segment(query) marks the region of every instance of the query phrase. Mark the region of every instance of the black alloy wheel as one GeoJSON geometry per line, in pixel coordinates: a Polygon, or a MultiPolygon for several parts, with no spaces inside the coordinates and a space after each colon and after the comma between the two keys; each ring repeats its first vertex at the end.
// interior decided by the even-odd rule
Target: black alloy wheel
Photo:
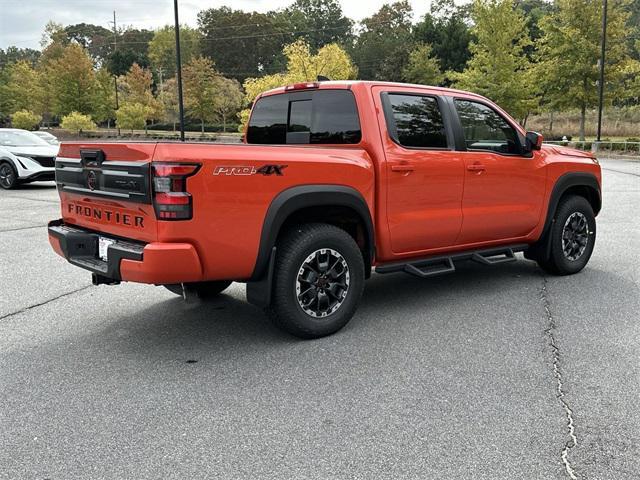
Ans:
{"type": "Polygon", "coordinates": [[[17,182],[17,174],[14,168],[9,164],[9,163],[5,162],[0,164],[0,187],[4,189],[11,189],[16,186],[17,182]]]}

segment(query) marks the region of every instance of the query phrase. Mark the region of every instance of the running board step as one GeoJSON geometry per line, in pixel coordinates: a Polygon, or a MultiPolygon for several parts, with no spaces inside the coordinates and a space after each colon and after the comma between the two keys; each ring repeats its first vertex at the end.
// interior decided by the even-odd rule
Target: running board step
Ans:
{"type": "Polygon", "coordinates": [[[515,252],[527,250],[528,245],[524,244],[481,250],[467,251],[445,256],[441,256],[415,260],[405,263],[397,263],[382,265],[376,267],[376,273],[390,273],[402,271],[419,277],[424,278],[455,272],[455,262],[467,260],[471,260],[484,265],[494,265],[506,263],[517,260],[515,252]]]}

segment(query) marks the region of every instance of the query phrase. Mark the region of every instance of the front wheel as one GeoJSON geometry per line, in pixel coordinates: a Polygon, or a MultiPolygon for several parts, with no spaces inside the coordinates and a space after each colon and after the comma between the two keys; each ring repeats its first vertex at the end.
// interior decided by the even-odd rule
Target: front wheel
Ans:
{"type": "Polygon", "coordinates": [[[270,317],[276,325],[294,336],[307,339],[329,335],[341,329],[354,315],[364,288],[364,263],[362,254],[353,238],[345,231],[332,225],[324,224],[306,224],[290,229],[278,242],[274,277],[272,302],[268,311],[270,317]]]}
{"type": "Polygon", "coordinates": [[[551,228],[551,245],[549,259],[538,259],[538,263],[545,271],[557,275],[567,275],[579,272],[586,266],[593,252],[596,236],[596,225],[595,218],[591,204],[582,196],[569,196],[562,199],[558,207],[554,221],[551,228]]]}
{"type": "Polygon", "coordinates": [[[4,189],[11,189],[18,185],[18,176],[16,171],[14,167],[9,163],[5,161],[5,162],[0,163],[0,187],[4,189]]]}

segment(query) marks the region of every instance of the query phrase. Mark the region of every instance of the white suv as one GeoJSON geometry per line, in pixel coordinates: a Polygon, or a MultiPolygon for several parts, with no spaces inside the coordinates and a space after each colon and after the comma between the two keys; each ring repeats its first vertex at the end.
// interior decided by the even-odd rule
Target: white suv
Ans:
{"type": "Polygon", "coordinates": [[[36,181],[50,181],[55,179],[55,161],[59,147],[48,143],[31,132],[25,130],[1,128],[0,133],[0,187],[4,189],[10,189],[21,183],[26,183],[36,181]]]}

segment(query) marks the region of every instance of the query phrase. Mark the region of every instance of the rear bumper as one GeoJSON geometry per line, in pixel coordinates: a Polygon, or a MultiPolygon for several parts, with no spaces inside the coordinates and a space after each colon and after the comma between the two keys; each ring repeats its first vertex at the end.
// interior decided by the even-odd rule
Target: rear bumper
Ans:
{"type": "Polygon", "coordinates": [[[168,284],[201,281],[203,276],[201,264],[196,250],[193,245],[186,243],[163,243],[159,242],[145,243],[114,237],[71,225],[66,224],[61,220],[56,220],[49,223],[48,228],[49,241],[54,251],[73,264],[114,282],[125,281],[154,284],[168,284]],[[106,237],[114,242],[108,248],[108,261],[98,258],[98,237],[106,237]]]}

